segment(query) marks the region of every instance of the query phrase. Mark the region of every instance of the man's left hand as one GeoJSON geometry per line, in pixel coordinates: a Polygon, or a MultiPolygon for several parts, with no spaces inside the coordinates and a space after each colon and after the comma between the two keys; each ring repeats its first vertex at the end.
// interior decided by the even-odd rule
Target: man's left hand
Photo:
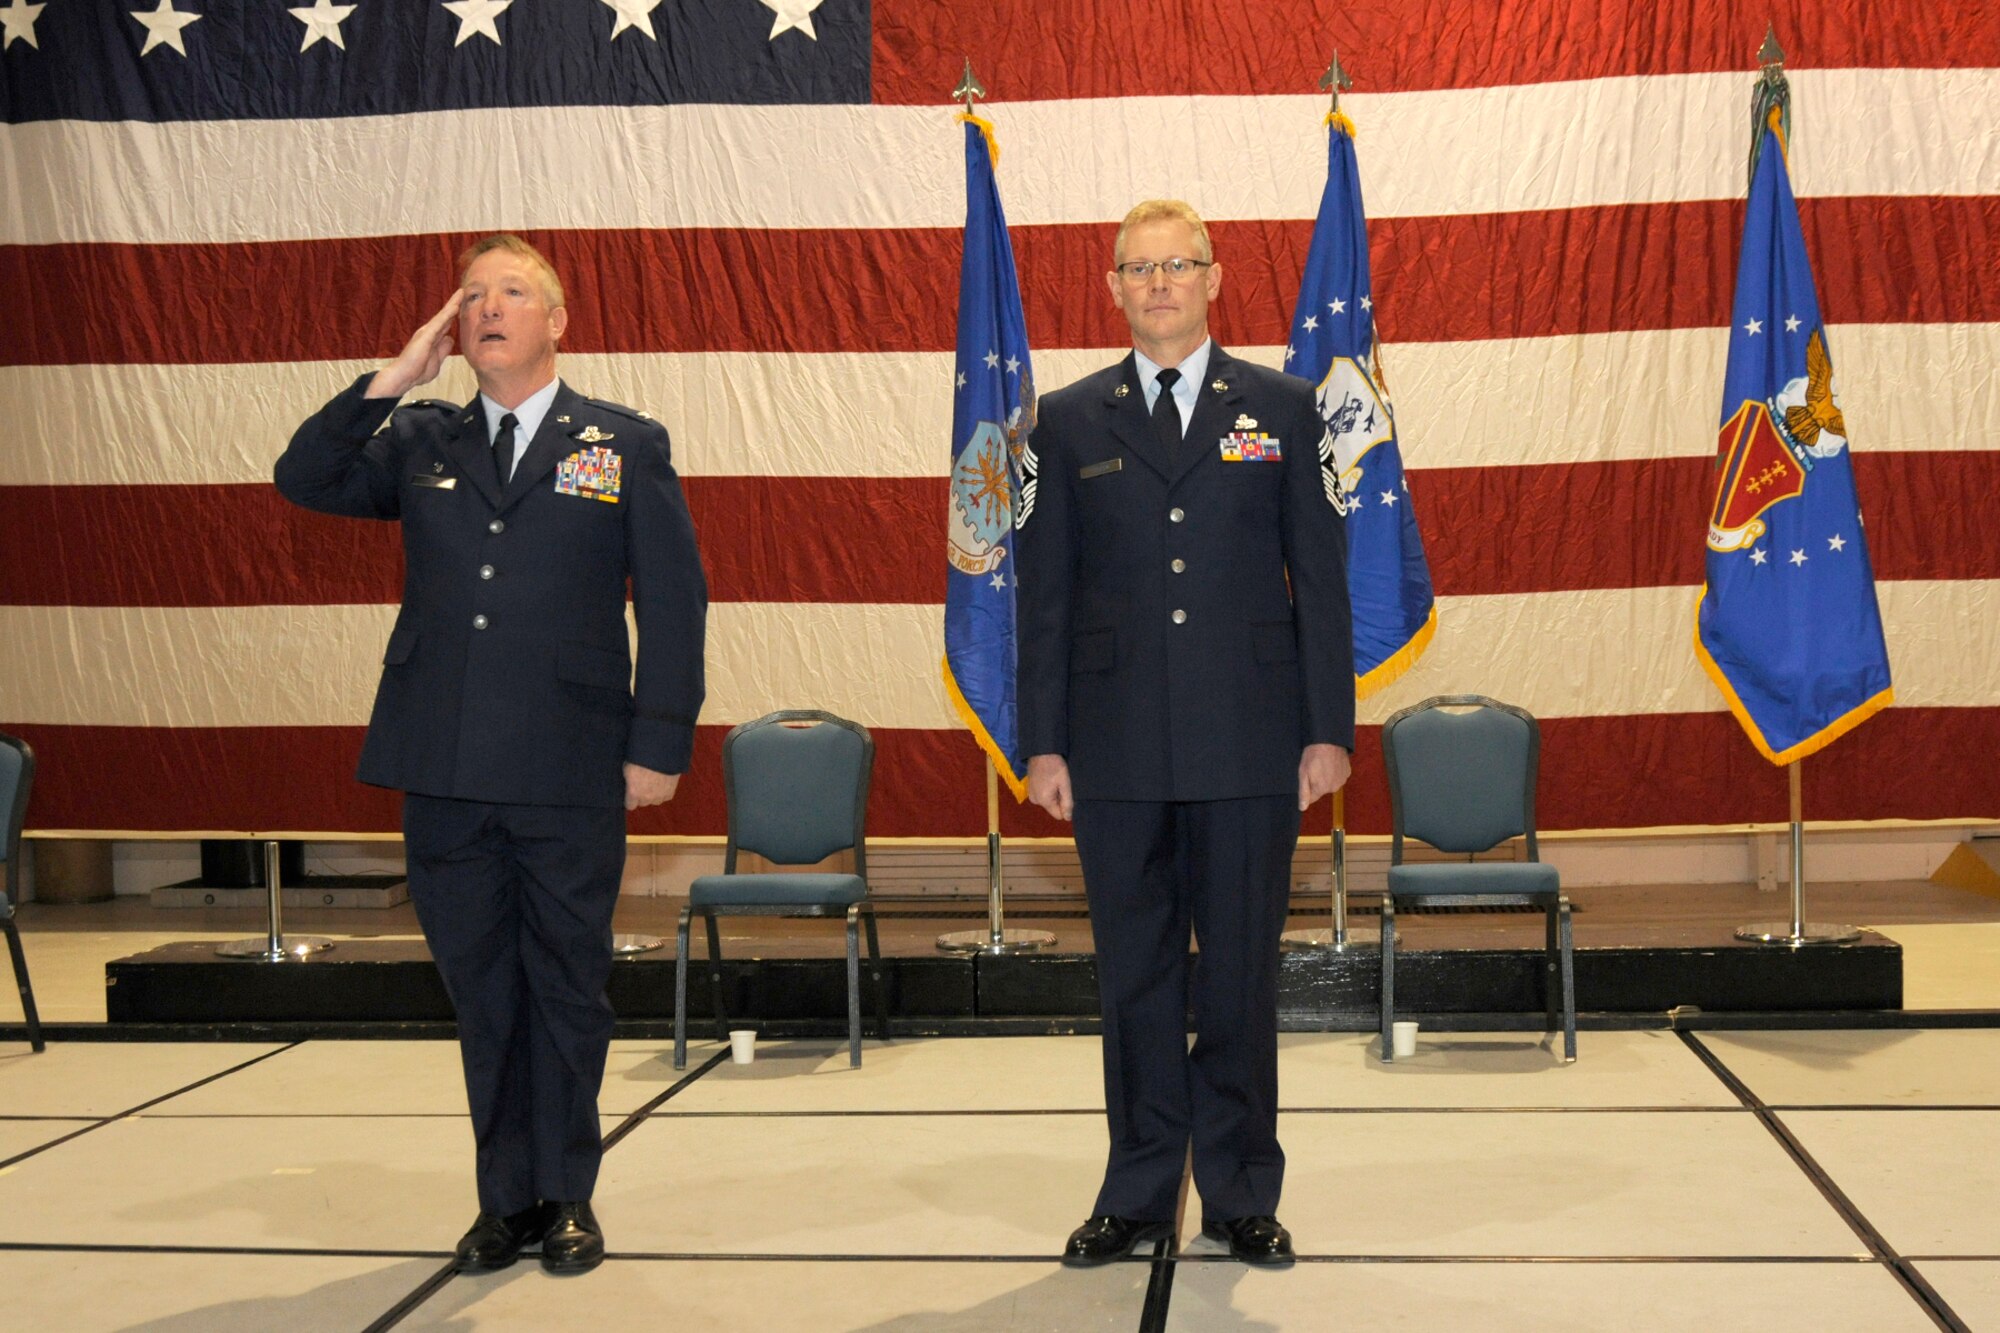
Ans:
{"type": "Polygon", "coordinates": [[[1322,743],[1307,746],[1303,751],[1299,767],[1299,808],[1302,813],[1319,799],[1341,789],[1348,780],[1351,772],[1350,754],[1344,747],[1322,743]]]}
{"type": "Polygon", "coordinates": [[[623,767],[626,791],[625,807],[628,811],[671,801],[675,795],[680,775],[661,773],[627,761],[623,767]]]}

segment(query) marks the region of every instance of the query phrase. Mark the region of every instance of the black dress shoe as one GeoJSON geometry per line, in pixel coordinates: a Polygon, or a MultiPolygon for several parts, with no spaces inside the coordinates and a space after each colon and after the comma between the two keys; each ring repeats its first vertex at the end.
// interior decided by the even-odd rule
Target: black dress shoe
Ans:
{"type": "Polygon", "coordinates": [[[1129,1219],[1113,1215],[1092,1217],[1073,1232],[1068,1240],[1062,1259],[1064,1266],[1084,1267],[1101,1265],[1129,1255],[1141,1245],[1168,1237],[1173,1229],[1170,1222],[1129,1219]]]}
{"type": "Polygon", "coordinates": [[[459,1271],[482,1271],[502,1269],[512,1265],[525,1246],[542,1237],[548,1226],[552,1214],[546,1205],[539,1204],[509,1216],[482,1211],[456,1247],[455,1262],[459,1271]]]}
{"type": "Polygon", "coordinates": [[[541,1262],[544,1269],[552,1273],[570,1274],[586,1272],[600,1265],[606,1255],[601,1229],[588,1201],[554,1203],[552,1220],[542,1240],[541,1262]]]}
{"type": "Polygon", "coordinates": [[[1222,1221],[1204,1219],[1203,1235],[1227,1244],[1232,1257],[1246,1264],[1265,1266],[1290,1266],[1295,1258],[1289,1233],[1274,1216],[1261,1215],[1222,1221]]]}

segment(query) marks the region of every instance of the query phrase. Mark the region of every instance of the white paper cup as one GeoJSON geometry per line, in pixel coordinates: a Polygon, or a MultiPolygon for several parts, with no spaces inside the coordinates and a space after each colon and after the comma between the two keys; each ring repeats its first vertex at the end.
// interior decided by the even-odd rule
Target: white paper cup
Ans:
{"type": "Polygon", "coordinates": [[[1419,1025],[1417,1021],[1397,1021],[1392,1024],[1392,1049],[1394,1058],[1405,1058],[1413,1056],[1415,1052],[1419,1025]]]}
{"type": "Polygon", "coordinates": [[[755,1053],[756,1031],[752,1029],[736,1029],[729,1032],[732,1062],[738,1064],[749,1064],[753,1062],[755,1053]]]}

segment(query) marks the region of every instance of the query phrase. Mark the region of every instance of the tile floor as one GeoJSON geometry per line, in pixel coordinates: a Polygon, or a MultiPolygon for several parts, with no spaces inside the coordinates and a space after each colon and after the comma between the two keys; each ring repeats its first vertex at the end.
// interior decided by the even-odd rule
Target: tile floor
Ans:
{"type": "Polygon", "coordinates": [[[1090,1204],[1105,1149],[1096,1038],[918,1039],[868,1045],[859,1071],[836,1042],[767,1043],[748,1067],[698,1047],[685,1077],[670,1068],[666,1042],[617,1042],[601,1101],[610,1148],[596,1198],[613,1257],[593,1275],[556,1280],[530,1260],[498,1275],[450,1276],[446,1252],[471,1216],[470,1145],[452,1045],[443,1042],[59,1043],[40,1056],[0,1045],[0,1329],[303,1330],[340,1329],[942,1330],[1697,1329],[1885,1330],[2000,1326],[2000,1029],[1711,1033],[1586,1032],[1574,1067],[1521,1034],[1426,1035],[1415,1057],[1384,1067],[1363,1035],[1286,1035],[1281,1048],[1282,1134],[1291,1160],[1283,1211],[1302,1258],[1289,1272],[1247,1271],[1199,1236],[1199,1198],[1188,1198],[1178,1246],[1096,1271],[1063,1270],[1051,1256],[1090,1204]]]}

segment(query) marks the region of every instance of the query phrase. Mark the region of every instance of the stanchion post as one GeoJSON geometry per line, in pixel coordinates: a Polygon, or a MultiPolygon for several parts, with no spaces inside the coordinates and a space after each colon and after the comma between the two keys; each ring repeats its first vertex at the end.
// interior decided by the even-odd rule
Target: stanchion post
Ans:
{"type": "Polygon", "coordinates": [[[986,930],[947,932],[937,936],[936,947],[944,952],[996,956],[1035,952],[1054,946],[1057,937],[1046,931],[1010,930],[1005,926],[1002,839],[999,827],[999,785],[997,773],[990,761],[986,765],[988,832],[988,926],[986,930]]]}
{"type": "Polygon", "coordinates": [[[309,955],[332,947],[333,940],[320,936],[295,936],[288,940],[284,935],[282,914],[281,849],[279,840],[271,839],[264,842],[265,869],[267,896],[267,931],[264,937],[231,941],[218,947],[216,953],[220,956],[267,962],[280,962],[302,959],[309,955]]]}
{"type": "Polygon", "coordinates": [[[1332,799],[1332,829],[1330,837],[1332,912],[1331,929],[1302,928],[1285,931],[1281,937],[1281,949],[1288,951],[1319,950],[1337,953],[1346,951],[1350,946],[1347,918],[1344,811],[1344,788],[1334,793],[1332,799]]]}
{"type": "Polygon", "coordinates": [[[1792,947],[1817,944],[1846,944],[1859,939],[1860,929],[1849,925],[1805,922],[1803,913],[1804,849],[1801,760],[1796,760],[1788,766],[1788,781],[1791,851],[1791,918],[1789,923],[1770,922],[1745,925],[1735,930],[1735,937],[1746,941],[1792,947]]]}

